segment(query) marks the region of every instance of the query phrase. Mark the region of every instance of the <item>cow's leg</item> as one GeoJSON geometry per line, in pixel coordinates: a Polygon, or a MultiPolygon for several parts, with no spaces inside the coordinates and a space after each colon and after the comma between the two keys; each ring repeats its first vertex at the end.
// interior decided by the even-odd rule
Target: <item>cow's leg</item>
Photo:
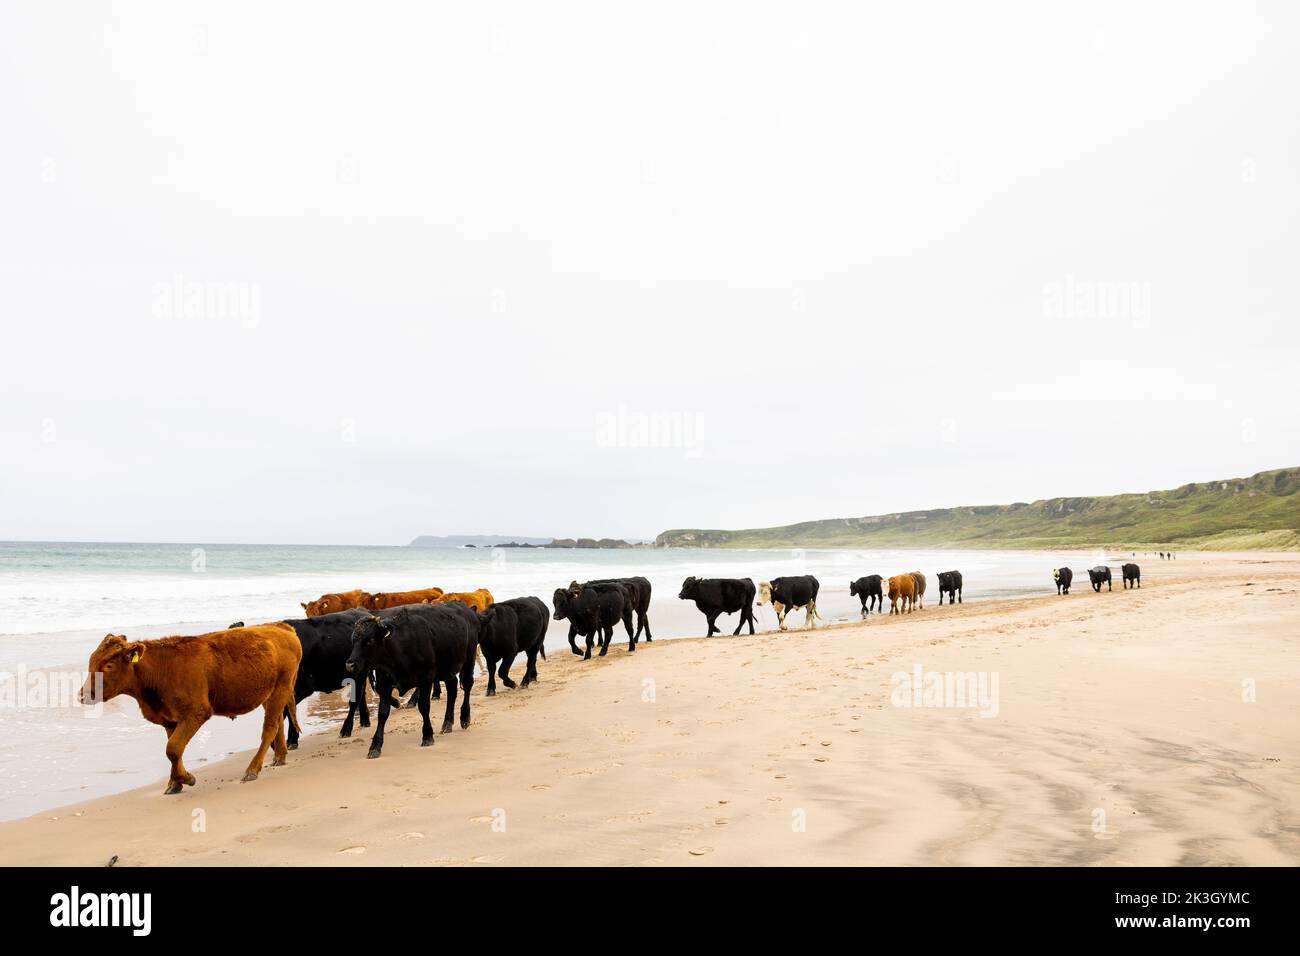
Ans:
{"type": "MultiPolygon", "coordinates": [[[[278,717],[276,724],[277,733],[272,742],[272,750],[274,755],[272,765],[274,767],[283,766],[286,762],[288,747],[284,720],[278,717]]],[[[280,710],[286,712],[290,709],[287,705],[280,710]]],[[[292,727],[292,721],[289,726],[292,727]]]]}
{"type": "Polygon", "coordinates": [[[498,659],[484,653],[486,665],[488,685],[486,692],[486,696],[496,696],[496,687],[495,674],[498,663],[498,659]]]}
{"type": "Polygon", "coordinates": [[[749,634],[752,636],[755,632],[755,623],[753,606],[751,605],[745,608],[745,616],[748,622],[749,630],[749,634]]]}
{"type": "Polygon", "coordinates": [[[430,696],[432,689],[432,682],[426,682],[419,685],[416,692],[417,701],[422,721],[422,734],[421,747],[434,746],[435,738],[430,718],[430,696]]]}
{"type": "Polygon", "coordinates": [[[470,724],[471,714],[471,692],[474,682],[472,658],[467,664],[461,675],[462,692],[462,701],[460,711],[460,722],[462,729],[467,729],[470,724]]]}
{"type": "Polygon", "coordinates": [[[596,632],[594,630],[585,634],[585,653],[582,659],[586,660],[590,659],[593,647],[593,639],[596,632]]]}
{"type": "Polygon", "coordinates": [[[298,748],[299,740],[299,734],[293,723],[289,718],[290,713],[290,709],[287,705],[284,709],[283,720],[287,725],[287,749],[294,750],[298,748]]]}
{"type": "Polygon", "coordinates": [[[652,642],[653,638],[652,639],[651,631],[648,619],[648,613],[642,612],[640,614],[641,621],[644,627],[645,638],[647,642],[652,642]]]}
{"type": "Polygon", "coordinates": [[[455,713],[455,706],[457,695],[457,676],[453,674],[446,679],[447,700],[444,721],[441,731],[444,735],[453,731],[453,717],[455,713]]]}
{"type": "Polygon", "coordinates": [[[601,629],[602,636],[600,643],[600,649],[599,656],[603,658],[607,654],[609,645],[612,639],[613,629],[613,625],[604,625],[601,629]]]}
{"type": "Polygon", "coordinates": [[[810,601],[806,609],[806,628],[815,629],[816,627],[816,614],[815,601],[810,601]]]}
{"type": "Polygon", "coordinates": [[[360,724],[362,728],[368,728],[370,725],[370,709],[368,703],[368,694],[369,674],[365,674],[356,685],[356,694],[358,702],[357,706],[360,716],[360,724]]]}
{"type": "Polygon", "coordinates": [[[538,649],[535,647],[526,652],[527,663],[524,677],[521,682],[521,688],[526,688],[538,679],[536,664],[538,649]]]}
{"type": "Polygon", "coordinates": [[[516,682],[509,677],[509,670],[516,656],[517,652],[506,655],[501,661],[499,675],[504,686],[512,689],[516,687],[516,682]]]}
{"type": "Polygon", "coordinates": [[[171,765],[171,772],[165,794],[179,794],[185,785],[193,786],[196,782],[194,776],[187,771],[183,764],[183,752],[190,739],[208,718],[207,714],[187,718],[171,726],[166,747],[166,753],[171,765]]]}
{"type": "Polygon", "coordinates": [[[262,770],[266,751],[277,737],[283,737],[282,717],[284,706],[282,696],[273,693],[264,706],[264,721],[260,744],[245,772],[242,782],[250,782],[256,779],[262,770]]]}
{"type": "MultiPolygon", "coordinates": [[[[583,656],[582,652],[577,646],[575,638],[577,633],[577,629],[575,625],[571,624],[569,629],[568,640],[573,653],[578,656],[583,656]]],[[[589,652],[587,656],[589,657],[589,652]]]]}
{"type": "MultiPolygon", "coordinates": [[[[340,737],[347,738],[351,736],[353,728],[354,716],[359,708],[364,706],[364,688],[364,680],[359,683],[348,677],[343,686],[349,697],[348,711],[340,730],[340,737]]],[[[368,725],[368,713],[364,718],[368,725]]]]}
{"type": "Polygon", "coordinates": [[[958,603],[962,603],[962,589],[960,586],[957,590],[957,597],[958,603]]]}
{"type": "Polygon", "coordinates": [[[773,602],[773,607],[778,618],[779,626],[779,631],[786,631],[787,627],[785,623],[785,609],[784,605],[773,602]]]}
{"type": "Polygon", "coordinates": [[[367,756],[370,759],[378,758],[381,754],[384,741],[384,731],[391,708],[391,698],[392,686],[388,678],[382,677],[377,681],[378,709],[375,733],[372,738],[367,756]]]}

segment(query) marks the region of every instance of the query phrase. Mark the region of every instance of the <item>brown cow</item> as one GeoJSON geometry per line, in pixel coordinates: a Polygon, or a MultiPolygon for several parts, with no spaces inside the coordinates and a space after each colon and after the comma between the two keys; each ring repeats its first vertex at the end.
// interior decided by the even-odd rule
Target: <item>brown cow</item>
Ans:
{"type": "Polygon", "coordinates": [[[910,613],[915,600],[916,583],[914,577],[910,574],[903,574],[888,578],[888,593],[891,603],[890,614],[910,613]],[[900,611],[897,605],[900,598],[902,599],[904,611],[900,611]]]}
{"type": "Polygon", "coordinates": [[[306,603],[301,603],[307,617],[315,617],[330,613],[357,608],[367,608],[373,595],[361,590],[350,591],[323,595],[319,599],[306,603]]]}
{"type": "Polygon", "coordinates": [[[193,636],[171,636],[155,640],[130,642],[124,635],[108,634],[90,656],[87,680],[81,692],[82,703],[101,703],[122,694],[135,698],[145,719],[163,727],[168,735],[166,753],[172,766],[166,794],[174,794],[197,781],[181,762],[185,746],[212,715],[234,717],[263,706],[265,711],[260,745],[243,778],[245,782],[258,778],[268,746],[274,743],[273,767],[283,765],[287,752],[283,718],[286,712],[297,730],[294,684],[303,649],[293,628],[281,622],[193,636]],[[96,684],[99,677],[103,678],[98,700],[96,684]]]}
{"type": "Polygon", "coordinates": [[[425,603],[439,604],[451,601],[461,601],[481,613],[494,603],[494,599],[490,591],[484,588],[480,588],[472,592],[447,592],[425,603]]]}
{"type": "Polygon", "coordinates": [[[915,603],[917,609],[923,609],[923,599],[926,589],[926,579],[924,574],[920,572],[910,572],[916,584],[915,603]]]}
{"type": "Polygon", "coordinates": [[[434,587],[426,589],[396,592],[381,592],[370,595],[370,600],[365,606],[372,610],[379,610],[412,604],[427,603],[432,603],[444,593],[441,588],[434,587]]]}

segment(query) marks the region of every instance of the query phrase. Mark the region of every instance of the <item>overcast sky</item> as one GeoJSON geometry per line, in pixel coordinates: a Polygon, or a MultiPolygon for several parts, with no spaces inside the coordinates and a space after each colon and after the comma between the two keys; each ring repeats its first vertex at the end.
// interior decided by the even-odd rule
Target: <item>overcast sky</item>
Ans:
{"type": "Polygon", "coordinates": [[[0,429],[0,539],[401,543],[420,533],[650,536],[671,526],[742,527],[934,507],[1155,489],[1300,463],[1300,236],[1300,7],[1287,3],[678,4],[224,4],[201,13],[175,4],[7,3],[0,10],[0,277],[4,318],[0,429]]]}

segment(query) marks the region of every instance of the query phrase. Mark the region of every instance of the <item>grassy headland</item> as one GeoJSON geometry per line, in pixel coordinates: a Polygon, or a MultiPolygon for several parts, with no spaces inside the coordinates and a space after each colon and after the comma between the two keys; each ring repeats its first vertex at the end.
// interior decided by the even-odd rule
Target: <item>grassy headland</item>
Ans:
{"type": "Polygon", "coordinates": [[[1055,498],[1028,503],[962,507],[851,518],[818,520],[777,527],[739,530],[672,529],[656,538],[656,546],[731,548],[793,547],[931,547],[1013,549],[1101,547],[1137,549],[1300,550],[1300,467],[1261,472],[1252,477],[1191,484],[1172,490],[1098,497],[1055,498]]]}

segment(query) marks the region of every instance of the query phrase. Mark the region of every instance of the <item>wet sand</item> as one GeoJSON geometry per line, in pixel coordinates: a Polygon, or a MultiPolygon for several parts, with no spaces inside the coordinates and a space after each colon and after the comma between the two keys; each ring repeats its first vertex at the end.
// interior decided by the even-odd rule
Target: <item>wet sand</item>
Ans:
{"type": "Polygon", "coordinates": [[[616,642],[605,659],[586,662],[552,651],[537,686],[484,699],[481,678],[473,689],[474,722],[421,749],[415,711],[395,712],[381,759],[366,760],[369,730],[346,740],[319,733],[253,784],[238,783],[249,754],[194,768],[199,784],[176,797],[163,797],[163,732],[141,721],[140,733],[157,737],[159,784],[0,825],[0,864],[152,865],[702,864],[1185,865],[1300,864],[1300,554],[1187,554],[1172,562],[1143,561],[1143,589],[1093,594],[1080,567],[1072,595],[938,606],[933,580],[924,611],[803,631],[803,612],[791,614],[792,631],[734,638],[729,636],[643,643],[633,655],[616,642]],[[996,717],[969,707],[900,707],[890,678],[923,670],[997,675],[996,717]]]}

